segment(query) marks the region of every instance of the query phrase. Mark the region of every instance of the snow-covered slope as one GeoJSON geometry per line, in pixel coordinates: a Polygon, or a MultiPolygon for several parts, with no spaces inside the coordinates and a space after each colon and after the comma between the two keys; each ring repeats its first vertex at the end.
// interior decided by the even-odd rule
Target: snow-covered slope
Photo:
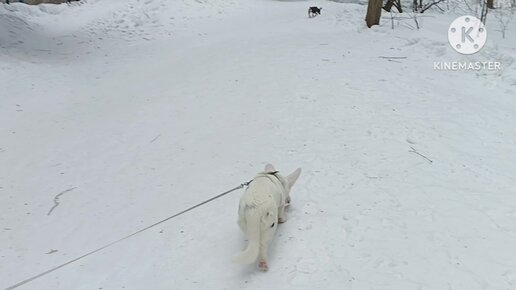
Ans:
{"type": "Polygon", "coordinates": [[[272,249],[269,273],[258,272],[255,266],[234,265],[230,258],[246,245],[235,221],[240,192],[236,192],[24,285],[18,289],[374,289],[511,289],[516,287],[516,203],[515,190],[516,87],[514,22],[505,39],[488,25],[489,42],[481,52],[469,57],[459,55],[448,46],[446,30],[457,14],[431,14],[420,19],[421,30],[413,29],[413,20],[396,20],[394,30],[386,14],[381,27],[366,29],[364,23],[365,5],[319,1],[324,14],[310,20],[306,16],[307,1],[241,1],[89,0],[81,4],[31,7],[22,4],[0,5],[0,125],[0,290],[104,245],[246,181],[270,161],[283,172],[301,166],[304,170],[293,192],[288,222],[280,226],[272,249]],[[466,61],[501,61],[502,71],[458,72],[433,70],[434,61],[466,61]]]}

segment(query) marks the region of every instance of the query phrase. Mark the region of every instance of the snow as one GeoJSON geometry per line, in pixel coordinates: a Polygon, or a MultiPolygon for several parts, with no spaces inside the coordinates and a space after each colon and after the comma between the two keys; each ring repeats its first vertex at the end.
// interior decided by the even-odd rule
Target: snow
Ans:
{"type": "Polygon", "coordinates": [[[461,13],[430,11],[419,18],[421,29],[417,30],[412,19],[396,20],[392,30],[390,15],[384,13],[381,26],[367,29],[363,20],[366,7],[355,3],[250,0],[246,1],[89,0],[81,3],[31,6],[20,4],[0,5],[0,232],[0,290],[107,244],[251,179],[269,161],[284,173],[301,166],[304,170],[294,189],[287,222],[279,227],[271,252],[270,270],[266,273],[230,261],[246,245],[236,223],[239,190],[24,285],[17,289],[356,289],[513,289],[516,284],[516,217],[515,176],[516,114],[515,23],[510,23],[504,40],[495,18],[488,18],[489,41],[479,53],[468,57],[457,53],[447,44],[447,25],[461,13]],[[500,61],[501,71],[434,71],[434,61],[500,61]],[[308,20],[306,7],[316,4],[323,6],[322,15],[308,20]]]}

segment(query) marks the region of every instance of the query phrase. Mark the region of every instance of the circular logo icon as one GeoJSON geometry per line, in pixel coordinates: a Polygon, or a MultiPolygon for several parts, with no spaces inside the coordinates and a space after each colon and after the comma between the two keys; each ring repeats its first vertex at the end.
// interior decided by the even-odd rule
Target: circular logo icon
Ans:
{"type": "Polygon", "coordinates": [[[448,39],[451,46],[458,52],[462,54],[473,54],[477,52],[485,45],[487,38],[487,32],[483,23],[476,17],[467,15],[469,16],[462,16],[455,19],[450,25],[448,32],[448,39]]]}

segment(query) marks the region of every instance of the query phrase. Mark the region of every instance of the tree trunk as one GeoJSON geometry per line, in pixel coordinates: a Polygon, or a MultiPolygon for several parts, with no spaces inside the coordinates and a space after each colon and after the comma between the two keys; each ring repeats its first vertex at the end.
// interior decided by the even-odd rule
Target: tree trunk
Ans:
{"type": "Polygon", "coordinates": [[[487,8],[491,9],[495,9],[494,4],[494,0],[487,0],[487,8]]]}
{"type": "Polygon", "coordinates": [[[368,7],[366,17],[366,23],[369,28],[370,28],[374,25],[378,25],[380,20],[383,1],[381,0],[369,0],[368,5],[368,7]]]}

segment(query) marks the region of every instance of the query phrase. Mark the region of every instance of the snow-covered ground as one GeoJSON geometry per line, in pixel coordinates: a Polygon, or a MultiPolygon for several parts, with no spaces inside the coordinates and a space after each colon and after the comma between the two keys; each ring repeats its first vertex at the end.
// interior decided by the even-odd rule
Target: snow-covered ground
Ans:
{"type": "Polygon", "coordinates": [[[503,40],[494,17],[488,18],[489,41],[477,55],[461,56],[448,45],[447,25],[460,14],[456,9],[445,14],[431,11],[419,18],[420,31],[411,20],[396,20],[392,30],[390,15],[385,13],[381,25],[368,30],[364,24],[365,5],[319,1],[324,10],[321,16],[308,20],[306,10],[313,2],[253,0],[89,0],[81,4],[28,6],[22,4],[0,5],[0,290],[118,239],[252,178],[269,161],[285,173],[301,165],[303,172],[293,191],[288,223],[280,225],[271,253],[270,270],[265,273],[230,261],[246,245],[236,223],[240,190],[17,288],[41,290],[52,289],[388,289],[516,289],[516,33],[516,20],[511,23],[503,40]],[[434,71],[434,61],[500,61],[502,71],[434,71]]]}

